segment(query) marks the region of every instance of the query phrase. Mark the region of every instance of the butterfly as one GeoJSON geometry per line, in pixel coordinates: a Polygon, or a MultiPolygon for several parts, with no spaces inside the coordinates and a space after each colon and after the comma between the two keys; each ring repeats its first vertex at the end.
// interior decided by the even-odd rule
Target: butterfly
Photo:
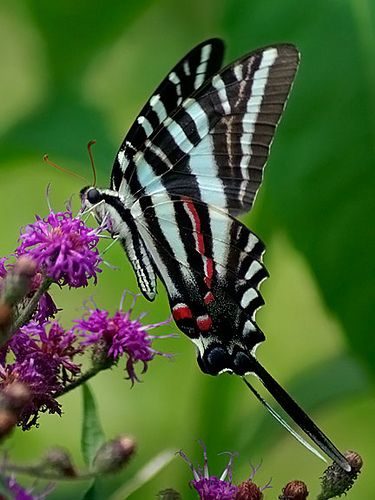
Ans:
{"type": "MultiPolygon", "coordinates": [[[[89,185],[80,191],[84,210],[91,210],[98,221],[107,220],[111,235],[121,243],[134,270],[140,290],[149,301],[155,300],[158,276],[167,290],[173,317],[179,329],[187,335],[197,347],[198,363],[203,372],[212,375],[228,372],[243,376],[254,373],[275,399],[320,448],[344,469],[350,470],[350,466],[343,455],[255,358],[255,349],[266,338],[255,320],[255,313],[264,302],[258,287],[268,274],[261,260],[266,247],[259,238],[235,217],[251,209],[260,186],[271,143],[295,76],[299,61],[299,53],[292,44],[277,44],[253,51],[221,69],[224,51],[223,41],[212,38],[193,48],[169,73],[148,100],[128,132],[115,157],[108,190],[89,185]]],[[[268,404],[245,378],[248,386],[273,415],[301,442],[311,448],[268,404]]]]}

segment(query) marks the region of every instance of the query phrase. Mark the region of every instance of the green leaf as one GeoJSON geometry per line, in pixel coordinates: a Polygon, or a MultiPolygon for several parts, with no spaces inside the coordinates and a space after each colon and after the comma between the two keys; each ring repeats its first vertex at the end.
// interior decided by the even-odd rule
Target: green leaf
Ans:
{"type": "Polygon", "coordinates": [[[82,386],[83,392],[83,421],[81,439],[81,449],[84,460],[87,466],[91,465],[96,454],[100,446],[104,443],[105,439],[104,433],[101,426],[97,411],[96,403],[93,395],[88,385],[86,384],[82,386]]]}
{"type": "Polygon", "coordinates": [[[165,450],[154,457],[137,472],[134,477],[129,480],[110,496],[110,500],[123,500],[127,498],[147,483],[169,464],[176,456],[175,452],[171,450],[165,450]]]}
{"type": "Polygon", "coordinates": [[[82,500],[101,500],[102,498],[102,492],[101,492],[99,487],[99,483],[97,479],[93,479],[88,488],[82,497],[82,500]]]}
{"type": "Polygon", "coordinates": [[[43,39],[48,57],[53,80],[52,88],[63,85],[71,86],[72,82],[76,83],[79,78],[90,62],[92,57],[96,56],[100,50],[108,47],[137,19],[152,2],[151,0],[128,0],[122,3],[115,0],[94,0],[78,2],[68,0],[58,4],[44,0],[37,2],[27,0],[28,10],[43,39]],[[56,23],[56,16],[65,21],[56,23]]]}

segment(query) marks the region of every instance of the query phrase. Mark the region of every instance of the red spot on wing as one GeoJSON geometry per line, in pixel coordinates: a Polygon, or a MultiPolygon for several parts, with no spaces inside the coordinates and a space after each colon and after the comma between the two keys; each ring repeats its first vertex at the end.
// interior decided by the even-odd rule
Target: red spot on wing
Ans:
{"type": "Polygon", "coordinates": [[[206,275],[204,279],[205,282],[207,287],[211,289],[211,285],[213,273],[213,262],[212,258],[206,258],[205,263],[205,273],[206,275]]]}
{"type": "Polygon", "coordinates": [[[184,319],[191,319],[192,317],[192,312],[190,308],[185,304],[184,303],[180,303],[175,305],[172,309],[172,314],[175,320],[178,321],[184,319]]]}
{"type": "Polygon", "coordinates": [[[194,223],[197,241],[196,239],[197,248],[198,252],[204,255],[205,247],[204,242],[203,235],[201,231],[201,227],[200,218],[198,213],[192,201],[188,198],[183,197],[184,202],[187,209],[190,213],[194,222],[194,223]]]}
{"type": "Polygon", "coordinates": [[[205,273],[204,281],[207,287],[211,289],[211,285],[213,274],[213,261],[211,257],[205,256],[205,248],[204,239],[201,228],[201,224],[199,215],[193,202],[188,198],[182,197],[187,211],[190,213],[193,223],[196,235],[196,248],[198,252],[202,255],[204,259],[205,273]]]}
{"type": "Polygon", "coordinates": [[[212,321],[211,317],[207,314],[205,315],[204,315],[197,317],[196,322],[199,329],[200,330],[205,332],[206,331],[210,330],[212,326],[212,321]]]}
{"type": "Polygon", "coordinates": [[[204,297],[204,303],[207,305],[214,301],[214,296],[212,292],[210,290],[209,293],[208,291],[204,297]]]}

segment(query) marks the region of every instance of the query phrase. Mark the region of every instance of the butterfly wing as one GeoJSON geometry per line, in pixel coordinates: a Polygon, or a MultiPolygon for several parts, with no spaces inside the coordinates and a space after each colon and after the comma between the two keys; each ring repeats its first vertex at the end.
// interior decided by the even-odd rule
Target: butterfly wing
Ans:
{"type": "Polygon", "coordinates": [[[193,49],[171,70],[146,103],[123,141],[115,158],[111,176],[111,188],[119,192],[122,181],[131,182],[135,166],[133,159],[136,152],[141,149],[149,138],[160,126],[181,104],[187,97],[191,95],[211,76],[219,70],[222,64],[224,49],[223,42],[219,39],[210,39],[200,44],[193,49]]]}
{"type": "Polygon", "coordinates": [[[224,211],[215,207],[184,196],[170,196],[166,193],[160,193],[151,197],[142,197],[132,206],[131,213],[135,220],[140,234],[150,252],[160,276],[167,289],[173,316],[178,326],[198,346],[200,367],[205,371],[215,374],[223,370],[231,370],[240,373],[242,367],[236,366],[240,361],[240,355],[253,350],[258,343],[264,340],[264,335],[255,323],[255,312],[264,302],[257,288],[262,280],[267,277],[267,272],[261,263],[265,245],[241,223],[224,211]],[[216,353],[214,363],[210,359],[212,352],[216,353]]]}
{"type": "Polygon", "coordinates": [[[143,194],[151,195],[165,191],[171,194],[184,195],[224,209],[233,215],[248,211],[251,207],[261,182],[264,168],[276,127],[284,107],[297,69],[299,57],[295,46],[283,44],[258,50],[236,61],[208,80],[160,123],[139,147],[132,160],[134,164],[132,178],[122,180],[120,191],[125,199],[135,200],[143,194]]]}

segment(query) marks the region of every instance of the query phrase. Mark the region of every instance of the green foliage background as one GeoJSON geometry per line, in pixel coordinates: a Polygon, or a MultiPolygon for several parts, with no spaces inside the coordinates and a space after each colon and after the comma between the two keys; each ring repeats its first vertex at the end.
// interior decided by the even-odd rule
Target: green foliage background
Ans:
{"type": "MultiPolygon", "coordinates": [[[[273,147],[260,197],[246,222],[267,244],[266,264],[272,277],[261,288],[267,303],[257,318],[268,339],[258,352],[259,359],[285,385],[341,449],[356,449],[365,459],[364,473],[347,497],[364,500],[374,494],[374,399],[375,351],[373,310],[375,302],[374,234],[375,58],[375,6],[370,0],[317,0],[313,1],[278,0],[105,0],[51,2],[46,0],[3,0],[0,5],[0,187],[2,255],[14,250],[20,226],[47,212],[45,188],[52,181],[52,202],[56,209],[81,188],[80,182],[43,165],[41,159],[46,151],[55,162],[90,177],[85,147],[89,139],[96,138],[95,157],[101,183],[106,186],[115,150],[140,107],[171,66],[193,45],[212,36],[223,36],[228,47],[227,61],[260,46],[276,42],[294,42],[301,50],[302,62],[293,91],[273,147]]],[[[235,481],[241,481],[249,475],[249,465],[264,460],[256,479],[261,486],[272,477],[273,490],[267,492],[267,498],[276,498],[282,486],[294,477],[307,481],[313,499],[324,466],[286,434],[246,392],[240,381],[227,375],[212,379],[198,372],[193,346],[183,337],[163,343],[162,347],[176,353],[174,362],[156,359],[141,383],[131,390],[120,368],[100,375],[92,384],[107,438],[126,432],[136,436],[140,447],[136,458],[121,476],[101,482],[104,499],[154,455],[165,448],[182,449],[195,461],[202,457],[196,439],[201,439],[208,445],[211,471],[219,475],[227,459],[217,453],[229,450],[241,452],[235,464],[235,481]]],[[[81,464],[79,449],[82,409],[80,392],[63,397],[64,417],[42,416],[39,428],[24,434],[17,430],[7,445],[12,457],[25,461],[37,458],[46,447],[57,444],[69,448],[81,464]]],[[[121,270],[105,269],[96,288],[56,294],[65,324],[78,315],[81,301],[93,294],[97,303],[113,310],[125,288],[136,291],[136,283],[119,247],[108,253],[108,260],[121,270]]],[[[178,488],[186,499],[194,496],[187,484],[191,476],[185,464],[178,458],[159,475],[130,498],[154,498],[158,490],[168,487],[178,488]]],[[[140,298],[137,308],[149,311],[149,321],[162,320],[169,314],[163,290],[152,305],[140,298]]],[[[77,498],[88,488],[86,483],[63,484],[54,491],[53,499],[77,498]]]]}

